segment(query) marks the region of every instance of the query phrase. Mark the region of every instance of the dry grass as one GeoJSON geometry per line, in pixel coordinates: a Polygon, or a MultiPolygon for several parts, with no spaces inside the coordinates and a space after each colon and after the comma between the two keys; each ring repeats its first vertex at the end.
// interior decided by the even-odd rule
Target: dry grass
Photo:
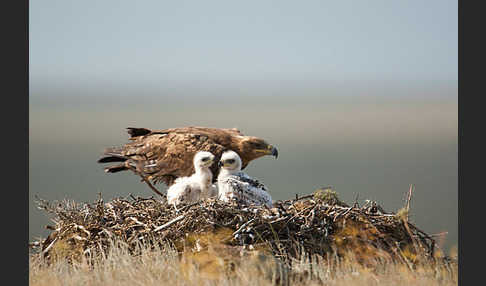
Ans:
{"type": "MultiPolygon", "coordinates": [[[[323,285],[457,285],[458,276],[457,263],[432,263],[411,269],[405,264],[378,258],[366,266],[358,262],[349,254],[345,258],[329,257],[325,259],[316,255],[310,258],[304,256],[299,260],[294,260],[291,269],[272,255],[261,250],[247,251],[243,253],[232,253],[223,249],[221,245],[216,243],[199,252],[188,251],[181,253],[169,246],[151,246],[138,244],[137,255],[133,255],[127,244],[117,241],[104,256],[88,262],[86,258],[72,263],[61,257],[48,263],[42,256],[35,254],[30,256],[29,279],[30,285],[174,285],[323,285]]],[[[209,242],[213,237],[206,237],[209,242]]]]}

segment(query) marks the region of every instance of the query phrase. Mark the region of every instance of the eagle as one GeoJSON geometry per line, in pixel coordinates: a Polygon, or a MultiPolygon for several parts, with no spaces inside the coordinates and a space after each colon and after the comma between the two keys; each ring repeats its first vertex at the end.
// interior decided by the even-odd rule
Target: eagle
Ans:
{"type": "MultiPolygon", "coordinates": [[[[120,147],[106,148],[98,163],[118,163],[105,168],[105,172],[112,173],[128,170],[135,172],[156,192],[161,195],[150,183],[156,184],[162,182],[169,186],[173,184],[177,178],[189,176],[194,173],[193,158],[198,151],[207,151],[213,153],[216,163],[220,159],[223,152],[229,150],[233,150],[241,157],[243,170],[251,161],[266,155],[271,155],[277,158],[278,154],[277,148],[258,137],[244,135],[237,129],[215,128],[190,126],[160,130],[152,130],[145,128],[136,128],[130,127],[126,129],[130,136],[129,142],[120,147]]],[[[215,182],[219,172],[217,164],[213,164],[210,168],[213,175],[213,182],[215,182]]]]}
{"type": "Polygon", "coordinates": [[[250,177],[245,173],[241,171],[242,161],[237,153],[231,150],[223,153],[218,165],[221,167],[217,180],[218,194],[218,199],[227,202],[235,200],[236,202],[246,204],[265,205],[269,207],[273,206],[271,197],[266,187],[257,180],[250,177]]]}
{"type": "Polygon", "coordinates": [[[217,197],[217,192],[216,188],[212,183],[212,173],[209,168],[213,164],[215,156],[212,153],[204,151],[198,151],[194,157],[193,164],[195,169],[195,173],[188,177],[179,177],[167,191],[167,197],[168,203],[176,205],[184,202],[187,203],[193,203],[203,198],[217,197]]]}

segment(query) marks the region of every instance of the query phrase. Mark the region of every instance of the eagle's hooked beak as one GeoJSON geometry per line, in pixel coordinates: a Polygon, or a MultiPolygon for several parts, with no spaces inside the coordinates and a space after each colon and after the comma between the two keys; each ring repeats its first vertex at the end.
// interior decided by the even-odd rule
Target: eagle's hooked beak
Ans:
{"type": "Polygon", "coordinates": [[[267,145],[267,147],[262,149],[256,149],[253,151],[264,154],[265,155],[271,155],[275,157],[276,158],[278,158],[278,152],[277,148],[271,145],[267,145]]]}
{"type": "Polygon", "coordinates": [[[268,148],[268,154],[269,154],[275,157],[276,160],[278,157],[278,152],[277,148],[271,145],[269,145],[268,148]]]}

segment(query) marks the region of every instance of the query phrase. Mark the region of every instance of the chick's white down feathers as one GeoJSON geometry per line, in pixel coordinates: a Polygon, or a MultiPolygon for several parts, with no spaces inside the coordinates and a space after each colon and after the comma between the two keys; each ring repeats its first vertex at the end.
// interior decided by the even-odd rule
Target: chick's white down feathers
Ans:
{"type": "Polygon", "coordinates": [[[182,177],[177,179],[174,183],[167,191],[167,199],[169,204],[191,203],[195,202],[201,199],[218,196],[217,195],[216,185],[215,187],[212,183],[213,174],[209,168],[214,161],[215,157],[211,152],[201,151],[195,154],[193,161],[195,173],[188,177],[182,177]]]}
{"type": "Polygon", "coordinates": [[[235,201],[246,204],[265,205],[272,208],[272,199],[265,186],[257,180],[250,177],[245,173],[241,171],[241,166],[242,164],[241,159],[237,153],[233,151],[226,151],[222,156],[220,162],[221,168],[217,179],[218,193],[218,198],[221,200],[226,202],[235,201]]]}

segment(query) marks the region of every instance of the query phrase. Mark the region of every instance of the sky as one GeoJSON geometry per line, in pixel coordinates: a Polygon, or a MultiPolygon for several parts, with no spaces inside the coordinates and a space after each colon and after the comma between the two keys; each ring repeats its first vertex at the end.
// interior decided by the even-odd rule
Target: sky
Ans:
{"type": "Polygon", "coordinates": [[[30,86],[68,84],[82,86],[93,84],[118,85],[136,83],[158,87],[165,84],[192,82],[218,83],[246,80],[288,82],[311,81],[346,81],[350,80],[375,81],[457,81],[458,37],[457,1],[446,0],[368,1],[192,1],[165,1],[87,0],[79,1],[57,0],[31,0],[29,29],[30,39],[30,86]]]}

